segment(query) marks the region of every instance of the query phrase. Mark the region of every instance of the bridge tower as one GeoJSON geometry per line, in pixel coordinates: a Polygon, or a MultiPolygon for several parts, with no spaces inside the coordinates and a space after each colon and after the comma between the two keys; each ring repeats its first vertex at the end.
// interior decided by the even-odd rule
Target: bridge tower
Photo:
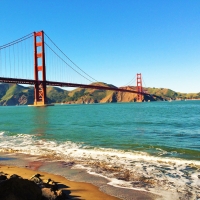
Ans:
{"type": "Polygon", "coordinates": [[[46,94],[46,78],[45,61],[45,57],[44,38],[44,32],[42,31],[38,32],[34,32],[34,79],[36,82],[34,86],[34,106],[43,106],[47,105],[46,94]]]}
{"type": "Polygon", "coordinates": [[[143,98],[143,95],[141,93],[143,92],[142,85],[142,77],[141,73],[137,73],[137,92],[138,92],[137,96],[137,100],[138,102],[142,102],[143,98]]]}

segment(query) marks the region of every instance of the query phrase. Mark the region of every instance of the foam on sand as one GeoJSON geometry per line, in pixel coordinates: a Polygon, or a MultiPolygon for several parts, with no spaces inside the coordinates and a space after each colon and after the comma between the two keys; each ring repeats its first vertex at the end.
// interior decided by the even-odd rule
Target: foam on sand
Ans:
{"type": "Polygon", "coordinates": [[[61,160],[67,162],[72,162],[74,163],[72,167],[77,168],[84,168],[91,174],[101,176],[106,178],[109,180],[109,184],[117,187],[133,189],[165,195],[167,198],[171,196],[179,198],[183,197],[187,197],[190,199],[200,198],[200,161],[190,160],[186,160],[174,158],[160,157],[152,156],[147,153],[141,152],[127,152],[120,150],[89,147],[81,143],[74,143],[70,141],[61,142],[51,141],[40,139],[32,135],[20,134],[14,136],[10,136],[4,132],[0,132],[0,151],[5,152],[17,152],[39,156],[42,158],[50,158],[53,160],[61,160]]]}

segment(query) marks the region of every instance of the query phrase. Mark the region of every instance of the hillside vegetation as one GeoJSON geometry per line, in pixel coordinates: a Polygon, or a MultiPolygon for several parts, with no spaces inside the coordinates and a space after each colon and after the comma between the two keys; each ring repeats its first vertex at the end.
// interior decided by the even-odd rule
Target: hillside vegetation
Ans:
{"type": "Polygon", "coordinates": [[[193,99],[200,99],[200,92],[198,93],[184,93],[176,92],[170,89],[164,88],[144,88],[144,89],[147,93],[154,94],[158,96],[160,96],[167,100],[172,99],[172,100],[176,100],[193,99]]]}
{"type": "MultiPolygon", "coordinates": [[[[89,89],[79,88],[69,91],[61,89],[63,88],[53,87],[47,87],[47,97],[48,103],[58,103],[77,104],[100,103],[123,102],[133,102],[137,101],[137,94],[125,92],[119,92],[107,90],[89,89]]],[[[21,86],[16,84],[0,84],[0,105],[24,105],[33,104],[34,100],[34,91],[32,86],[28,87],[21,86]]],[[[189,99],[200,99],[200,93],[182,93],[176,92],[172,90],[164,88],[144,88],[145,93],[154,94],[163,98],[167,100],[172,99],[172,100],[189,99]]],[[[161,99],[151,96],[145,96],[143,100],[148,101],[157,101],[161,99]]],[[[110,85],[105,83],[92,83],[94,84],[107,87],[115,87],[114,85],[110,85]]],[[[122,87],[125,89],[132,90],[136,90],[136,87],[122,87]]]]}

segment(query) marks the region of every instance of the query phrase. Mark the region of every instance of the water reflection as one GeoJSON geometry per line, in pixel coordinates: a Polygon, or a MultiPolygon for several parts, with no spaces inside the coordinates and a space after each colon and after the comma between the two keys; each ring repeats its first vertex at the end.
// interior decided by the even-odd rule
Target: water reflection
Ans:
{"type": "Polygon", "coordinates": [[[38,107],[40,108],[34,107],[33,109],[32,116],[33,126],[31,132],[33,134],[38,137],[46,137],[49,133],[50,126],[49,119],[50,112],[49,108],[45,107],[38,107]]]}

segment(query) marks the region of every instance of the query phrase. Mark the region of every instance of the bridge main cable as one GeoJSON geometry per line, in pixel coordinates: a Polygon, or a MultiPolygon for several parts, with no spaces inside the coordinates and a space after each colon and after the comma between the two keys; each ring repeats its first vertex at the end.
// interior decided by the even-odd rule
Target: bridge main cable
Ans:
{"type": "MultiPolygon", "coordinates": [[[[44,33],[47,38],[51,41],[62,54],[74,65],[82,72],[96,82],[99,82],[97,80],[92,77],[84,71],[76,64],[60,49],[52,40],[53,39],[49,39],[51,38],[45,33],[44,33]]],[[[91,82],[92,82],[92,81],[88,79],[84,76],[83,77],[85,78],[91,82]]],[[[70,67],[76,71],[78,73],[74,68],[70,66],[70,67]]],[[[50,48],[46,43],[45,44],[50,48]]],[[[82,76],[80,73],[78,74],[82,76]]]]}
{"type": "Polygon", "coordinates": [[[91,80],[84,76],[76,70],[70,65],[62,58],[48,45],[45,41],[45,43],[48,47],[49,48],[50,48],[53,53],[59,58],[67,65],[73,70],[81,76],[88,80],[88,81],[93,82],[91,80]]]}
{"type": "Polygon", "coordinates": [[[31,33],[23,37],[13,41],[4,45],[0,46],[0,50],[8,47],[23,41],[33,36],[33,33],[31,33]]]}

